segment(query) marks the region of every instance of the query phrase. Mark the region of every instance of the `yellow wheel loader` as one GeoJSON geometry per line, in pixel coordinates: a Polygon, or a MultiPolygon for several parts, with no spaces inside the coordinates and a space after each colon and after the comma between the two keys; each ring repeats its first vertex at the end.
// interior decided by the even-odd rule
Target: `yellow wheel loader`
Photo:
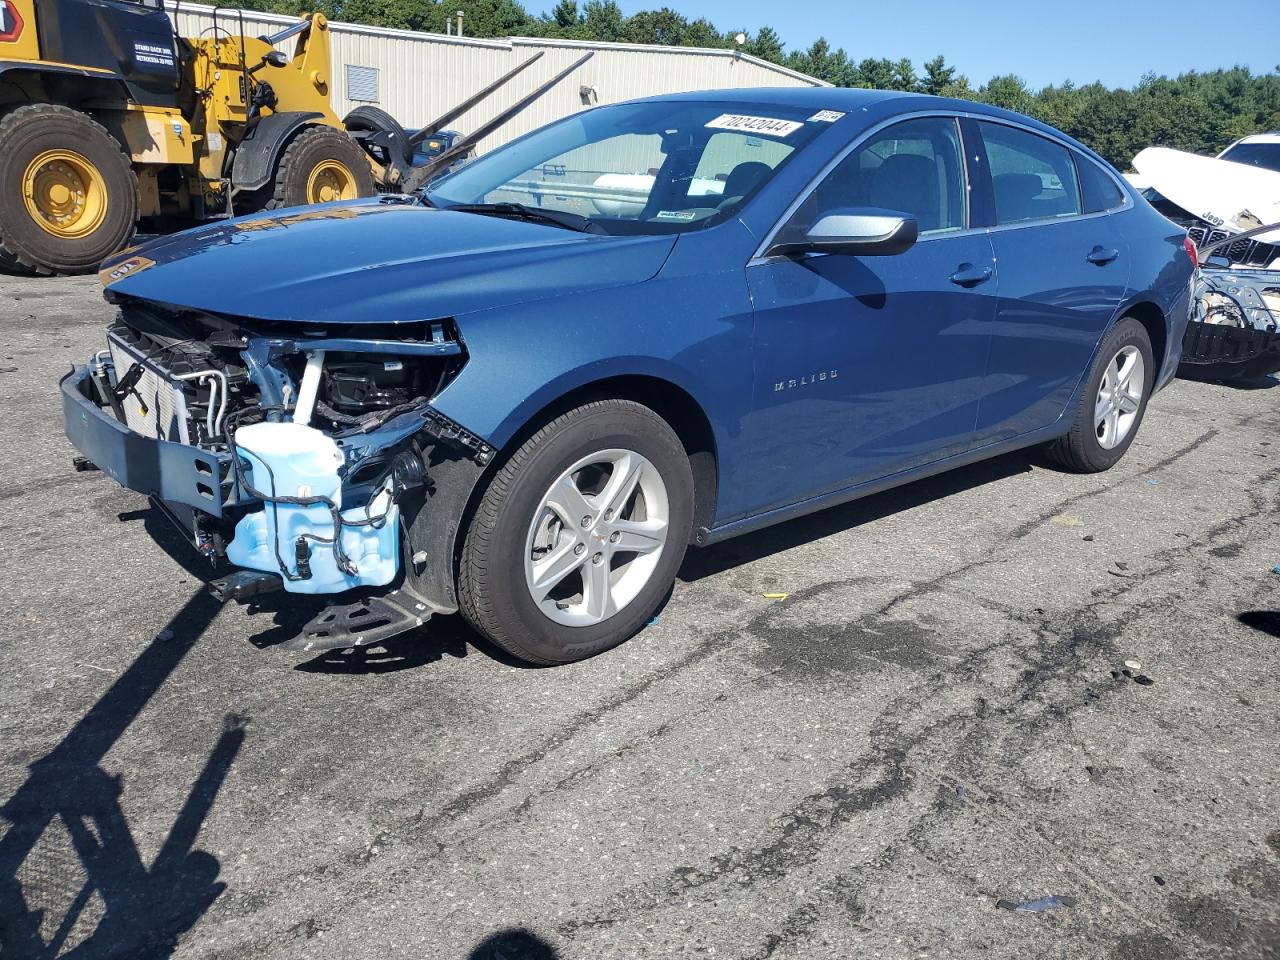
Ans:
{"type": "Polygon", "coordinates": [[[160,0],[0,0],[0,269],[66,274],[90,272],[130,240],[140,219],[154,228],[249,213],[264,209],[371,196],[377,191],[409,194],[473,154],[476,144],[590,59],[589,52],[475,130],[421,161],[421,147],[457,118],[542,57],[535,54],[422,129],[410,134],[382,110],[361,106],[340,122],[330,106],[331,61],[327,19],[315,13],[269,37],[246,37],[241,11],[225,12],[196,38],[178,38],[160,0]],[[293,40],[292,57],[276,48],[293,40]]]}
{"type": "Polygon", "coordinates": [[[247,37],[233,15],[194,38],[178,38],[159,0],[0,0],[0,266],[39,273],[87,273],[131,238],[139,220],[205,220],[274,207],[368,196],[375,192],[375,164],[369,152],[348,134],[330,106],[330,50],[325,17],[314,13],[272,37],[247,37]],[[275,48],[293,38],[292,58],[275,48]]]}

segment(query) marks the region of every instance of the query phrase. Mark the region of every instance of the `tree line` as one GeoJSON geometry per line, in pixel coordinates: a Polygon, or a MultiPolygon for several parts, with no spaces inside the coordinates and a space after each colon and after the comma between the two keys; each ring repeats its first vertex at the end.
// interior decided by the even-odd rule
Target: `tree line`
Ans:
{"type": "Polygon", "coordinates": [[[465,34],[478,37],[529,36],[702,47],[733,46],[738,32],[748,35],[743,52],[841,86],[921,92],[989,103],[1032,116],[1058,128],[1093,148],[1123,171],[1137,152],[1150,145],[1168,146],[1203,154],[1215,153],[1245,134],[1280,128],[1280,66],[1268,74],[1254,74],[1245,67],[1186,72],[1174,77],[1147,75],[1133,88],[1110,88],[1100,83],[1077,85],[1067,82],[1034,90],[1014,74],[996,76],[977,86],[938,55],[917,69],[911,59],[868,58],[857,60],[821,37],[805,50],[787,51],[779,33],[767,25],[756,31],[722,30],[702,16],[693,20],[667,7],[625,15],[614,0],[559,0],[550,11],[534,16],[516,0],[214,0],[221,5],[291,14],[317,9],[332,19],[371,25],[443,33],[462,10],[465,34]]]}

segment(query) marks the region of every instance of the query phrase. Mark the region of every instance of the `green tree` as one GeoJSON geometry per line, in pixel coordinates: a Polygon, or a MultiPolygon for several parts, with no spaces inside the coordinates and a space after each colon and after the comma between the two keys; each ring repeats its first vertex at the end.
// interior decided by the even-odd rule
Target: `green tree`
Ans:
{"type": "Polygon", "coordinates": [[[561,0],[556,5],[551,14],[551,18],[561,29],[569,29],[579,24],[580,18],[576,0],[561,0]]]}
{"type": "Polygon", "coordinates": [[[886,58],[877,59],[873,58],[866,58],[859,62],[855,68],[853,82],[849,85],[871,89],[894,89],[895,77],[895,64],[886,58]]]}
{"type": "Polygon", "coordinates": [[[624,21],[623,39],[629,42],[678,46],[683,44],[688,31],[689,24],[685,17],[672,9],[664,7],[657,10],[647,10],[638,12],[624,21]]]}
{"type": "Polygon", "coordinates": [[[706,18],[700,18],[688,23],[682,45],[706,48],[717,48],[731,46],[732,42],[706,18]]]}
{"type": "Polygon", "coordinates": [[[743,47],[743,52],[764,60],[780,64],[785,63],[784,45],[776,31],[771,26],[762,26],[753,36],[749,36],[747,43],[743,47]]]}
{"type": "Polygon", "coordinates": [[[583,24],[591,39],[613,42],[624,40],[625,26],[625,18],[619,5],[613,0],[586,0],[583,16],[583,24]]]}
{"type": "Polygon", "coordinates": [[[1030,113],[1034,103],[1034,96],[1020,77],[1011,74],[993,77],[977,91],[977,100],[1017,112],[1030,113]]]}
{"type": "Polygon", "coordinates": [[[924,64],[924,75],[921,81],[921,90],[926,93],[940,96],[946,88],[956,81],[956,70],[947,64],[943,55],[939,54],[924,64]]]}
{"type": "Polygon", "coordinates": [[[819,37],[808,50],[801,52],[793,52],[786,58],[786,66],[839,86],[853,86],[856,70],[843,49],[832,50],[830,44],[824,37],[819,37]]]}

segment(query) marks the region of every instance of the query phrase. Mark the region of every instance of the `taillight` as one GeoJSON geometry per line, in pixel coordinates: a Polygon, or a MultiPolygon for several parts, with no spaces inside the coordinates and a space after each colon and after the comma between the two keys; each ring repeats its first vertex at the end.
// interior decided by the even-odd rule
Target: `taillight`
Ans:
{"type": "Polygon", "coordinates": [[[1192,238],[1188,234],[1184,238],[1184,247],[1194,267],[1199,265],[1198,252],[1196,245],[1192,238]]]}

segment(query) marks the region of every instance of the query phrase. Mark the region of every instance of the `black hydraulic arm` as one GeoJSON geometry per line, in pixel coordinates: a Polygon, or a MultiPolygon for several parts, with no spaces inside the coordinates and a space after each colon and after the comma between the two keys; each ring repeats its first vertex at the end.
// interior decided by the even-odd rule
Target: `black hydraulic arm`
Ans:
{"type": "Polygon", "coordinates": [[[448,124],[500,88],[520,73],[544,56],[544,52],[540,51],[511,70],[475,94],[465,100],[411,135],[409,139],[410,147],[416,146],[428,138],[435,135],[448,124]]]}
{"type": "Polygon", "coordinates": [[[431,179],[434,174],[445,168],[458,157],[466,154],[473,146],[526,108],[594,56],[589,52],[511,106],[466,136],[422,166],[415,168],[402,184],[402,191],[407,194],[415,192],[431,179]]]}

